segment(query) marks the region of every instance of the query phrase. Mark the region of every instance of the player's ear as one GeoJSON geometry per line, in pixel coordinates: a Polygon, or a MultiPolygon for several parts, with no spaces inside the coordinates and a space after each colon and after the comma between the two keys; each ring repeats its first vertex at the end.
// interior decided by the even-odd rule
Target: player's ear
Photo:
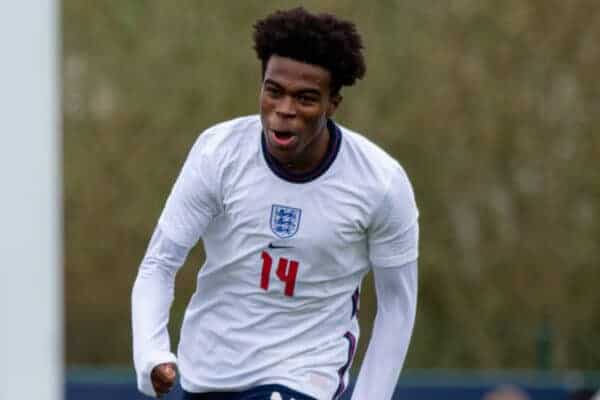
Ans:
{"type": "Polygon", "coordinates": [[[327,116],[328,118],[332,116],[335,112],[342,101],[343,97],[338,93],[339,94],[334,94],[330,96],[327,112],[327,116]]]}

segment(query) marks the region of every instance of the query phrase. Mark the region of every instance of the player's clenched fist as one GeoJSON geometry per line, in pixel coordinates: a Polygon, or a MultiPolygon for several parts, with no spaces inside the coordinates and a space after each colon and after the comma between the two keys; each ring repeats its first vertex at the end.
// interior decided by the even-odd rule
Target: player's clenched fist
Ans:
{"type": "Polygon", "coordinates": [[[153,387],[159,398],[160,397],[169,392],[175,382],[176,376],[176,365],[173,363],[164,363],[158,365],[154,367],[151,373],[151,379],[153,387]]]}

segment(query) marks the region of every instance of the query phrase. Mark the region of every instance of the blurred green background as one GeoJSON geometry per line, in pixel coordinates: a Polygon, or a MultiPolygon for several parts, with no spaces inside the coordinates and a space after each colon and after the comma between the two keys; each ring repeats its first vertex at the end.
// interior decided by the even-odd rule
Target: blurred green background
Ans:
{"type": "MultiPolygon", "coordinates": [[[[257,112],[261,70],[252,48],[251,34],[253,21],[277,9],[302,4],[310,10],[331,12],[355,21],[364,38],[368,69],[366,79],[342,92],[345,99],[335,119],[381,145],[404,165],[414,184],[421,215],[420,304],[406,368],[511,368],[598,369],[600,358],[600,261],[600,133],[600,1],[591,0],[449,0],[420,0],[364,2],[340,1],[202,1],[112,0],[88,1],[62,0],[63,51],[65,255],[66,267],[66,358],[69,365],[131,365],[130,291],[141,259],[164,202],[191,145],[202,130],[219,121],[257,112]]],[[[199,245],[178,275],[171,327],[173,344],[177,342],[179,325],[203,256],[199,245]]],[[[363,331],[359,359],[367,344],[375,306],[371,281],[367,278],[360,314],[363,331]]]]}

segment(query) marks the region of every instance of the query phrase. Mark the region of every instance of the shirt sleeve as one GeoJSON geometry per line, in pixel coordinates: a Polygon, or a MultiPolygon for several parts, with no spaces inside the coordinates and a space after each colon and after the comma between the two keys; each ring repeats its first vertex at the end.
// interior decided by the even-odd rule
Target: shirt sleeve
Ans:
{"type": "Polygon", "coordinates": [[[216,149],[208,143],[208,135],[202,134],[194,145],[174,185],[159,219],[159,225],[166,236],[177,244],[187,247],[193,247],[198,241],[213,218],[221,212],[220,180],[217,178],[219,165],[216,149]]]}
{"type": "Polygon", "coordinates": [[[139,269],[132,292],[132,312],[133,352],[138,388],[142,393],[151,396],[156,396],[151,382],[150,375],[153,368],[158,364],[170,362],[176,363],[176,357],[170,350],[170,340],[167,328],[170,308],[174,297],[174,284],[175,274],[185,261],[190,248],[178,245],[165,236],[159,227],[154,233],[139,269]]]}
{"type": "Polygon", "coordinates": [[[418,275],[417,262],[413,261],[403,266],[374,269],[374,277],[377,300],[377,312],[371,337],[368,347],[352,396],[352,400],[368,400],[373,399],[388,400],[392,398],[408,349],[413,329],[416,311],[418,284],[418,275]]]}
{"type": "Polygon", "coordinates": [[[138,389],[146,395],[155,396],[150,377],[152,369],[158,364],[177,361],[175,355],[171,352],[169,334],[167,329],[170,309],[174,296],[174,286],[175,274],[185,261],[189,251],[198,241],[213,218],[220,213],[219,187],[216,169],[219,164],[215,161],[216,153],[203,133],[196,142],[190,152],[168,198],[139,270],[132,292],[132,315],[133,349],[138,389]]]}
{"type": "Polygon", "coordinates": [[[373,268],[383,268],[403,265],[418,258],[418,212],[412,187],[408,178],[402,169],[398,167],[391,179],[387,190],[376,211],[368,230],[369,257],[373,268]]]}

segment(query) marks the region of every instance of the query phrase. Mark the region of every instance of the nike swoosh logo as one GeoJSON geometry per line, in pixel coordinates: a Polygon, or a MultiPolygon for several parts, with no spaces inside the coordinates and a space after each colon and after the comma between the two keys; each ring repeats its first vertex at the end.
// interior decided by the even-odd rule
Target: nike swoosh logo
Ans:
{"type": "Polygon", "coordinates": [[[268,248],[271,249],[285,249],[292,248],[295,246],[286,246],[274,245],[273,243],[269,243],[268,248]]]}

